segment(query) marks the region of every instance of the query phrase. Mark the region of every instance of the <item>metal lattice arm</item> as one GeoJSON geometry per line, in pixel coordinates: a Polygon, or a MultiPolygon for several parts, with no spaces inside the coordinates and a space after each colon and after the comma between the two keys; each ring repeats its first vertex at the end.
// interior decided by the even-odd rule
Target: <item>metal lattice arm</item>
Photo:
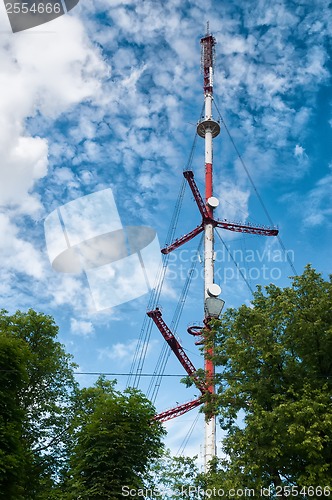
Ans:
{"type": "Polygon", "coordinates": [[[173,408],[167,410],[158,414],[153,417],[153,420],[164,422],[181,415],[202,404],[201,398],[198,398],[194,400],[177,406],[173,408]]]}
{"type": "Polygon", "coordinates": [[[205,219],[209,217],[209,215],[207,209],[202,197],[196,184],[194,180],[194,174],[192,171],[188,170],[189,171],[184,171],[183,174],[189,185],[196,202],[199,210],[204,220],[205,219]]]}
{"type": "Polygon", "coordinates": [[[161,253],[166,254],[170,253],[172,251],[181,246],[192,239],[197,235],[201,233],[204,229],[203,225],[199,225],[201,226],[198,226],[193,230],[185,235],[175,240],[173,243],[166,247],[161,250],[161,253]]]}
{"type": "Polygon", "coordinates": [[[163,319],[161,311],[157,307],[157,309],[147,312],[147,314],[154,322],[164,338],[183,367],[189,376],[193,377],[196,386],[204,395],[208,389],[196,376],[195,378],[196,369],[180,344],[163,319]]]}
{"type": "Polygon", "coordinates": [[[237,232],[252,234],[256,234],[266,236],[276,236],[279,232],[277,228],[269,228],[262,226],[253,226],[249,224],[241,224],[224,221],[217,220],[213,222],[215,222],[215,226],[224,229],[232,231],[237,232]]]}

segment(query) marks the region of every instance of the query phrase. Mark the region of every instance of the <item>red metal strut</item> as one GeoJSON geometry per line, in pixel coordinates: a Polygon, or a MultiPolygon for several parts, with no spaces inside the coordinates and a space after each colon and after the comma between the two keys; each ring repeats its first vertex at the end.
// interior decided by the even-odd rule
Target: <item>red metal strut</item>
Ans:
{"type": "Polygon", "coordinates": [[[262,235],[267,236],[276,236],[279,232],[277,228],[272,228],[261,226],[254,226],[249,223],[243,224],[235,223],[231,222],[224,220],[226,221],[215,220],[215,226],[232,231],[237,232],[245,233],[262,235]]]}
{"type": "MultiPolygon", "coordinates": [[[[193,379],[197,388],[200,390],[203,396],[209,390],[206,385],[201,382],[195,375],[196,369],[184,351],[180,344],[163,319],[161,311],[157,308],[153,310],[146,313],[154,322],[185,370],[193,379]]],[[[163,422],[181,415],[202,404],[201,397],[192,401],[182,404],[158,414],[152,419],[163,422]]]]}
{"type": "Polygon", "coordinates": [[[206,393],[208,389],[206,385],[202,384],[198,377],[195,377],[196,369],[178,341],[165,322],[162,317],[161,311],[157,308],[151,311],[147,312],[147,314],[154,322],[163,336],[166,341],[178,359],[188,375],[192,377],[195,383],[196,387],[200,390],[202,394],[206,393]]]}
{"type": "Polygon", "coordinates": [[[199,210],[203,218],[204,219],[210,218],[207,210],[206,205],[203,200],[198,188],[194,180],[194,175],[193,171],[187,170],[189,171],[184,171],[183,174],[189,185],[194,197],[197,204],[199,210]]]}
{"type": "Polygon", "coordinates": [[[274,236],[278,235],[278,229],[259,225],[254,226],[249,223],[244,224],[236,223],[225,220],[223,221],[210,217],[206,204],[205,204],[194,179],[194,173],[190,170],[183,173],[190,187],[199,210],[202,216],[202,223],[190,232],[179,238],[169,245],[161,250],[162,254],[167,254],[178,248],[195,237],[195,236],[199,234],[204,230],[205,224],[210,223],[217,227],[235,232],[237,232],[267,236],[274,236]]]}
{"type": "MultiPolygon", "coordinates": [[[[161,250],[162,254],[167,254],[178,248],[202,232],[207,224],[212,224],[216,227],[236,232],[269,236],[275,236],[279,233],[277,228],[271,228],[263,226],[254,226],[249,223],[242,224],[214,219],[211,215],[211,211],[204,202],[199,190],[194,179],[194,174],[191,170],[187,170],[183,174],[189,185],[197,205],[202,217],[202,223],[190,232],[179,238],[169,245],[161,250]]],[[[161,311],[158,308],[147,313],[147,314],[154,322],[187,373],[193,378],[196,385],[203,395],[211,389],[195,377],[196,369],[171,331],[163,319],[161,311]]],[[[202,403],[201,397],[188,403],[185,403],[176,407],[165,411],[155,416],[153,420],[165,421],[183,414],[202,403]]],[[[199,334],[196,326],[196,332],[188,332],[195,335],[199,334]]]]}
{"type": "Polygon", "coordinates": [[[173,243],[166,247],[161,250],[161,253],[166,254],[170,253],[172,251],[177,248],[181,246],[185,243],[189,241],[199,234],[204,230],[204,226],[201,224],[189,233],[175,240],[173,243]]]}
{"type": "Polygon", "coordinates": [[[197,398],[197,399],[191,401],[177,406],[173,408],[167,410],[158,414],[153,417],[153,420],[164,422],[181,415],[202,404],[201,398],[197,398]]]}

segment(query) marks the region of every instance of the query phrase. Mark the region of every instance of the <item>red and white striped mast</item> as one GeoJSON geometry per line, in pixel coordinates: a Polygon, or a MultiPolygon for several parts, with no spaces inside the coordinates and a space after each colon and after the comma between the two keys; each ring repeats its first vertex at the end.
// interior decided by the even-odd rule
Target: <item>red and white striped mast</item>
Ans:
{"type": "MultiPolygon", "coordinates": [[[[195,343],[198,345],[205,344],[204,355],[205,380],[204,382],[197,376],[196,369],[179,342],[162,317],[162,313],[158,306],[146,314],[153,320],[160,332],[187,373],[201,392],[201,396],[189,402],[174,407],[156,415],[153,419],[164,422],[179,416],[202,404],[208,396],[215,393],[213,353],[215,349],[207,343],[206,334],[209,330],[209,324],[212,318],[219,318],[224,304],[223,300],[217,297],[221,294],[220,286],[214,283],[214,228],[224,229],[229,231],[267,236],[274,236],[278,235],[278,229],[246,223],[240,223],[217,219],[214,215],[214,210],[220,202],[213,195],[213,139],[220,134],[220,124],[212,118],[213,88],[213,77],[216,39],[209,33],[209,25],[207,25],[207,33],[201,40],[201,62],[204,79],[204,95],[205,107],[204,116],[197,126],[197,134],[205,140],[205,201],[201,195],[194,179],[194,172],[186,169],[183,174],[191,190],[202,218],[201,223],[188,233],[164,247],[161,252],[166,255],[180,247],[204,231],[204,327],[194,326],[188,328],[188,333],[195,336],[202,336],[202,340],[195,343]]],[[[204,454],[205,472],[209,471],[209,463],[216,455],[216,416],[207,413],[205,424],[205,439],[204,454]]]]}
{"type": "MultiPolygon", "coordinates": [[[[220,288],[214,284],[214,235],[213,210],[218,204],[218,200],[213,197],[213,140],[220,132],[220,128],[219,123],[213,120],[212,115],[213,91],[213,78],[215,54],[215,39],[209,32],[209,24],[207,24],[207,33],[201,40],[201,67],[204,79],[204,94],[205,108],[203,120],[198,123],[197,128],[197,132],[205,141],[205,196],[206,208],[208,215],[204,225],[204,296],[205,300],[212,296],[217,297],[221,292],[220,288]]],[[[208,417],[205,423],[205,434],[204,455],[205,471],[207,471],[209,462],[216,456],[216,420],[215,415],[208,417]]],[[[214,364],[211,358],[213,354],[213,348],[205,349],[204,362],[205,371],[210,393],[215,393],[214,380],[214,364]]],[[[205,307],[205,319],[206,325],[211,317],[205,307]]]]}

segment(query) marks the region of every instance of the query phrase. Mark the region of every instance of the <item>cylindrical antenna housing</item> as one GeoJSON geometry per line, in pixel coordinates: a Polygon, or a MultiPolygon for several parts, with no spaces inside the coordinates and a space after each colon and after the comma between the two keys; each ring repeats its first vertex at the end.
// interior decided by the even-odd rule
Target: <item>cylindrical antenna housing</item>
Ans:
{"type": "Polygon", "coordinates": [[[209,29],[207,29],[207,34],[201,40],[201,69],[203,74],[204,80],[204,94],[210,93],[211,95],[213,92],[213,75],[215,60],[215,51],[216,39],[209,33],[209,29]]]}

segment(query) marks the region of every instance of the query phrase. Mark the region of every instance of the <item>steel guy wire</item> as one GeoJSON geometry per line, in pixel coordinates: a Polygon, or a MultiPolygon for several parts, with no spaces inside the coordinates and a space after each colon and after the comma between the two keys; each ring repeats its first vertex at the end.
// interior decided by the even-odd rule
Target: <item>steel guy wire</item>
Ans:
{"type": "MultiPolygon", "coordinates": [[[[239,159],[241,164],[247,175],[250,182],[259,201],[270,224],[273,228],[275,226],[267,208],[255,184],[251,175],[233,138],[218,107],[214,101],[214,103],[220,119],[239,159]]],[[[295,267],[286,250],[286,248],[279,234],[278,233],[277,238],[287,260],[294,274],[297,275],[295,267]]]]}

